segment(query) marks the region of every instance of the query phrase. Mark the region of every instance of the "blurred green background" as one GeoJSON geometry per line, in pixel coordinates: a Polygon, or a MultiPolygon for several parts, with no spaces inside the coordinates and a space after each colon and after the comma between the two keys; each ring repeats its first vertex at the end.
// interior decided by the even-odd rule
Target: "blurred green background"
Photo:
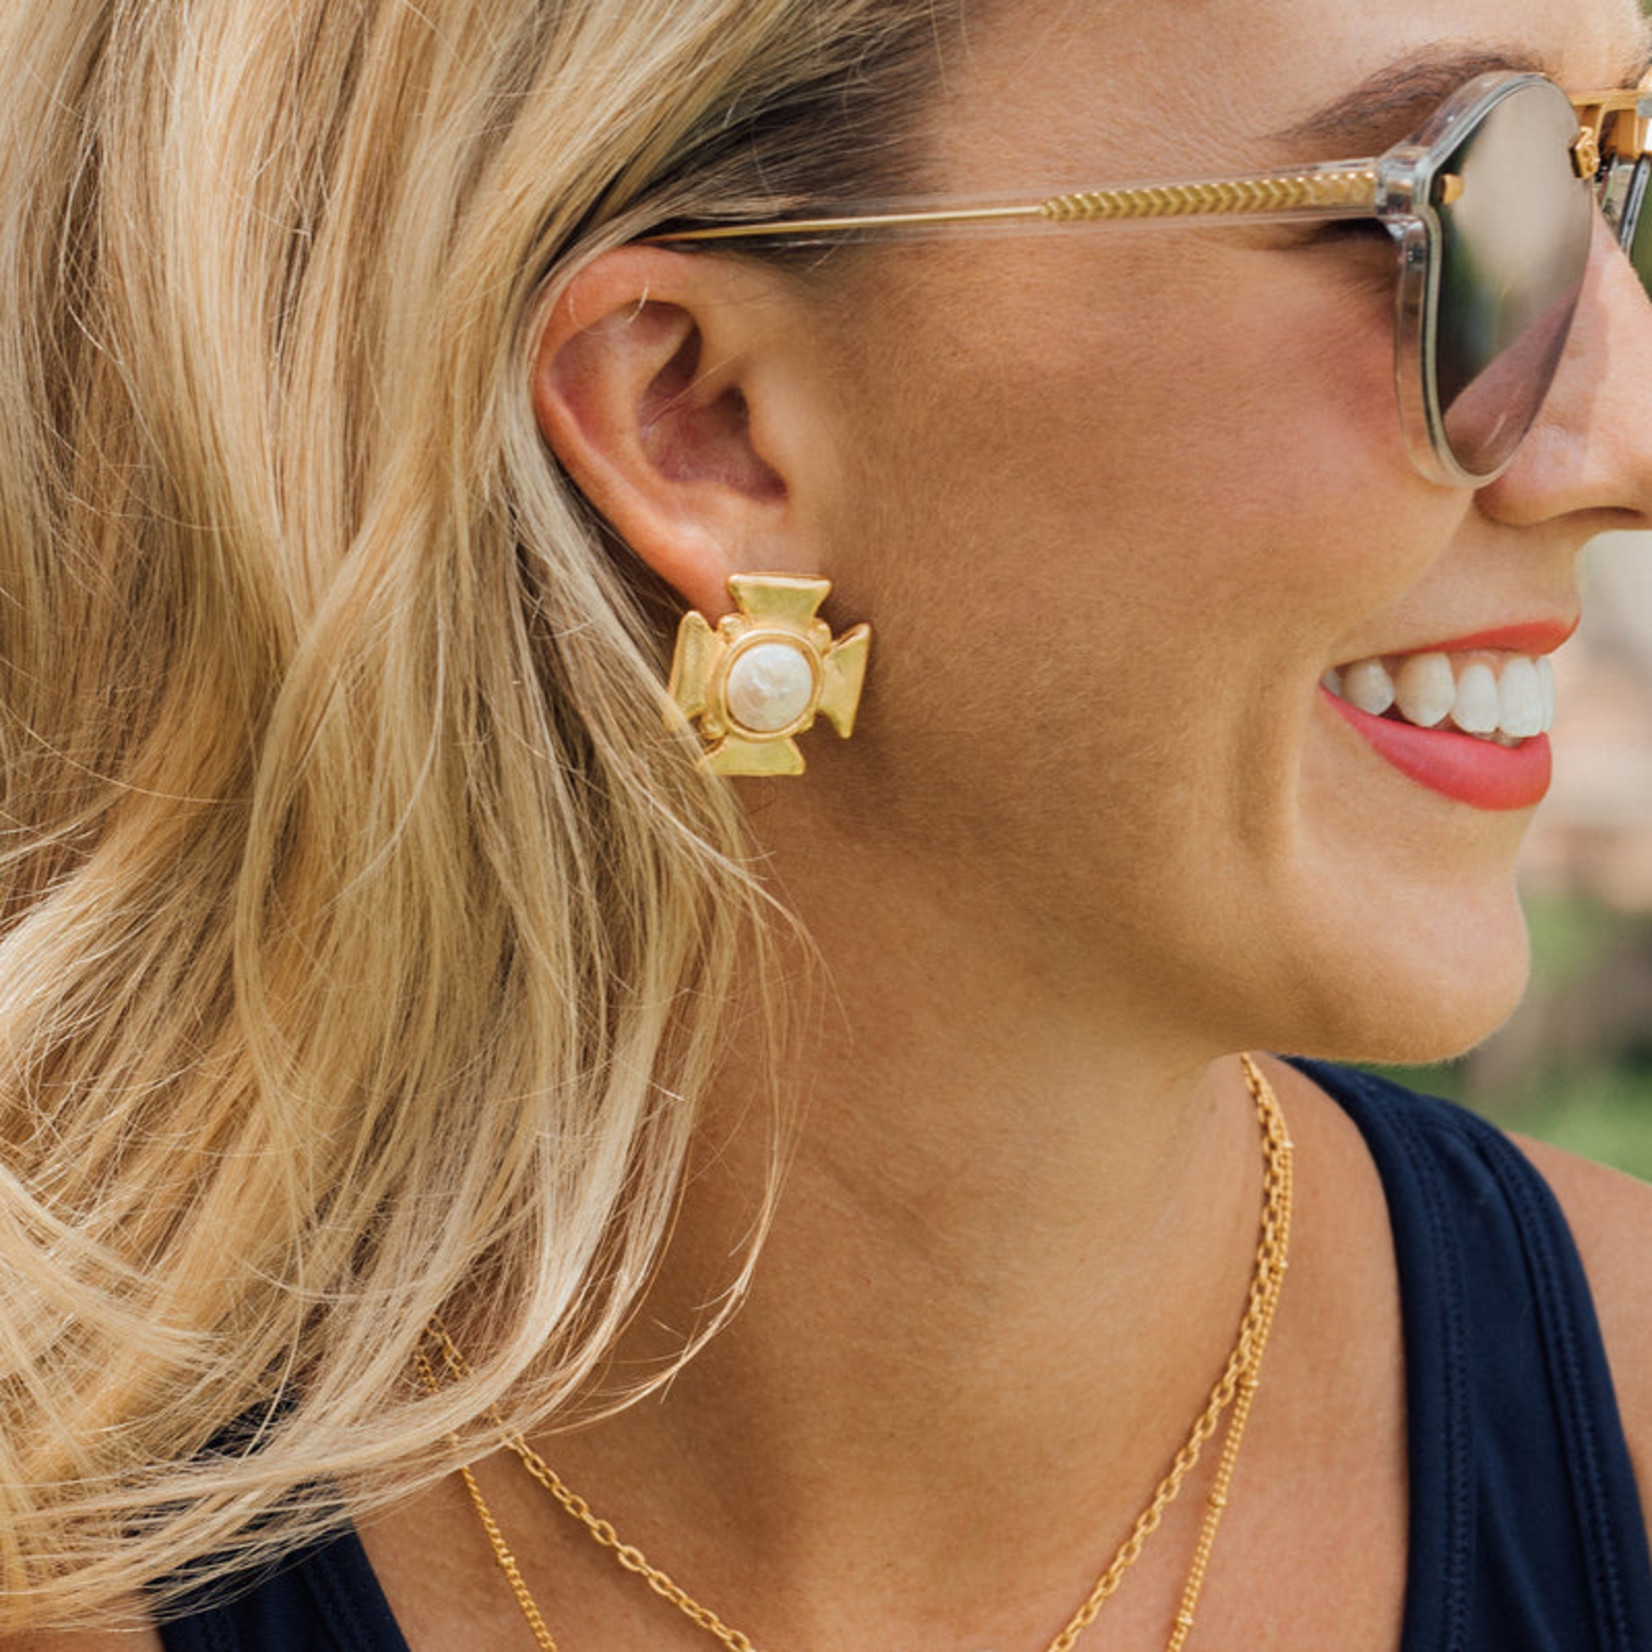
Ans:
{"type": "Polygon", "coordinates": [[[1519,1010],[1503,1029],[1463,1059],[1433,1067],[1382,1069],[1406,1084],[1462,1102],[1511,1128],[1652,1179],[1652,534],[1615,534],[1596,541],[1585,554],[1585,623],[1555,659],[1560,705],[1554,736],[1555,782],[1528,838],[1521,874],[1533,951],[1532,984],[1519,1010]]]}

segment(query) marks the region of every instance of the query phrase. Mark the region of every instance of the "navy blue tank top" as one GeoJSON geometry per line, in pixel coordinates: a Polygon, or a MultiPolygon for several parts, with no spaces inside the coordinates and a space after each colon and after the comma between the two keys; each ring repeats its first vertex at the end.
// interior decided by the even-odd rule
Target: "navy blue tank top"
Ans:
{"type": "MultiPolygon", "coordinates": [[[[1652,1652],[1652,1568],[1637,1490],[1590,1295],[1572,1239],[1552,1193],[1521,1152],[1490,1126],[1461,1110],[1374,1077],[1304,1062],[1303,1070],[1343,1106],[1363,1134],[1382,1180],[1394,1232],[1404,1325],[1411,1491],[1407,1589],[1401,1652],[1652,1652]]],[[[167,1652],[409,1652],[355,1534],[348,1530],[293,1557],[279,1572],[224,1600],[204,1601],[161,1628],[167,1652]]]]}

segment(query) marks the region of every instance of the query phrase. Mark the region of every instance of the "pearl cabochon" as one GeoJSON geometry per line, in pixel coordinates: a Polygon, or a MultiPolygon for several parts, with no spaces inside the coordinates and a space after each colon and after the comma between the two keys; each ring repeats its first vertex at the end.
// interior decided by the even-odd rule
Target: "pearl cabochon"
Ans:
{"type": "Polygon", "coordinates": [[[817,671],[805,648],[786,640],[767,640],[744,647],[729,667],[725,689],[725,701],[730,718],[738,726],[754,734],[772,735],[792,727],[810,711],[817,694],[817,671]]]}

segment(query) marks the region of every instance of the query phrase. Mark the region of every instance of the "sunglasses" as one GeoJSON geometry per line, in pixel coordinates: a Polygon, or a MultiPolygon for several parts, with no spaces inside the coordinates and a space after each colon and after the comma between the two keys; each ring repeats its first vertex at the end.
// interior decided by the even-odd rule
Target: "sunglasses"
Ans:
{"type": "Polygon", "coordinates": [[[1036,201],[986,205],[933,203],[907,210],[846,208],[793,218],[721,223],[659,233],[652,239],[673,244],[760,240],[775,245],[942,232],[960,227],[1058,226],[1130,221],[1241,218],[1248,222],[1376,218],[1396,240],[1396,380],[1402,427],[1414,465],[1431,480],[1458,485],[1484,485],[1505,470],[1540,411],[1562,355],[1588,265],[1598,205],[1652,295],[1652,212],[1643,212],[1651,175],[1652,75],[1637,89],[1570,95],[1541,74],[1496,72],[1471,79],[1446,100],[1417,132],[1380,156],[1242,176],[1078,191],[1036,201]]]}

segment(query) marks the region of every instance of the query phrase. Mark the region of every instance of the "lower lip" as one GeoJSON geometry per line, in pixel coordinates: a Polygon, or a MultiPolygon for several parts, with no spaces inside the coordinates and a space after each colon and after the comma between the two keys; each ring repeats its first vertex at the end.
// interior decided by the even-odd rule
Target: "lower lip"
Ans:
{"type": "Polygon", "coordinates": [[[1529,808],[1540,802],[1549,788],[1552,764],[1551,745],[1546,734],[1527,739],[1518,747],[1506,747],[1452,730],[1427,730],[1360,711],[1322,687],[1320,693],[1343,719],[1384,759],[1412,780],[1448,798],[1488,812],[1529,808]]]}

